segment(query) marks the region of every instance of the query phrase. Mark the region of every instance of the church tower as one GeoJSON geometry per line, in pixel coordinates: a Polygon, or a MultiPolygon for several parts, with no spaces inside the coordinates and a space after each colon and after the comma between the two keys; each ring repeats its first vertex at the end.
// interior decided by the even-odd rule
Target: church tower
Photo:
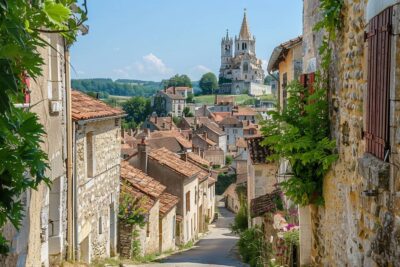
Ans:
{"type": "Polygon", "coordinates": [[[255,37],[251,35],[251,34],[247,19],[246,8],[244,11],[244,15],[239,35],[235,37],[235,56],[242,54],[248,54],[255,55],[255,37]]]}
{"type": "Polygon", "coordinates": [[[221,61],[220,76],[223,76],[228,79],[230,74],[228,70],[231,68],[233,55],[233,39],[229,37],[229,33],[227,29],[226,36],[222,38],[221,45],[221,61]]]}

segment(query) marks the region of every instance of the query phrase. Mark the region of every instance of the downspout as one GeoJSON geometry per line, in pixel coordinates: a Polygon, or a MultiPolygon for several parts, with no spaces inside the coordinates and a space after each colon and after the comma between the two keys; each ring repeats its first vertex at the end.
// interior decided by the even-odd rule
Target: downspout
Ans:
{"type": "MultiPolygon", "coordinates": [[[[73,171],[74,171],[73,180],[73,192],[74,196],[75,196],[73,200],[74,208],[74,258],[75,260],[79,260],[78,253],[79,244],[78,233],[78,215],[77,194],[77,175],[76,166],[73,171]]],[[[76,128],[78,125],[74,123],[73,126],[74,136],[73,134],[74,150],[74,162],[76,162],[77,147],[76,144],[76,128]]]]}
{"type": "Polygon", "coordinates": [[[74,260],[74,239],[73,216],[74,209],[73,200],[74,196],[73,189],[74,184],[72,180],[73,178],[72,171],[73,173],[73,163],[72,152],[73,148],[72,137],[72,133],[73,129],[71,113],[71,93],[70,70],[69,66],[70,58],[69,48],[66,44],[64,48],[65,54],[65,58],[64,62],[65,66],[66,100],[66,119],[67,141],[67,219],[67,242],[68,246],[67,255],[68,260],[74,260]]]}

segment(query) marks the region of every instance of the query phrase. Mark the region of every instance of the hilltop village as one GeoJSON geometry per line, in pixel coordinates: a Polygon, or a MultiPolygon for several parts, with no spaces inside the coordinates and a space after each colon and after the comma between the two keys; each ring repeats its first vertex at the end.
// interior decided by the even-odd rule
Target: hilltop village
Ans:
{"type": "MultiPolygon", "coordinates": [[[[267,266],[400,266],[399,117],[398,99],[399,91],[400,1],[344,0],[303,0],[303,33],[274,46],[265,71],[256,53],[256,39],[250,30],[249,18],[245,10],[238,35],[232,38],[227,31],[221,42],[221,63],[218,78],[206,73],[199,86],[206,92],[200,96],[185,75],[172,77],[148,97],[133,99],[104,97],[105,93],[71,87],[69,40],[60,24],[63,3],[56,3],[36,16],[36,21],[44,14],[50,18],[34,38],[46,40],[35,47],[40,59],[29,71],[19,68],[21,60],[5,71],[0,86],[16,85],[21,91],[1,100],[10,104],[0,106],[0,173],[2,180],[0,187],[0,266],[9,266],[157,266],[267,266]],[[40,75],[29,77],[36,69],[41,68],[40,75]],[[10,83],[7,77],[17,74],[10,83]]],[[[0,46],[0,53],[9,53],[7,60],[15,58],[19,50],[0,46]]],[[[16,7],[0,2],[0,15],[16,7]]],[[[22,37],[8,44],[30,43],[22,37]]],[[[86,34],[88,29],[82,24],[78,31],[86,34]]],[[[27,19],[18,29],[30,26],[27,19]]],[[[7,68],[0,56],[1,70],[7,68]]],[[[78,12],[76,6],[67,12],[78,12]]],[[[37,59],[36,55],[24,60],[37,59]]]]}

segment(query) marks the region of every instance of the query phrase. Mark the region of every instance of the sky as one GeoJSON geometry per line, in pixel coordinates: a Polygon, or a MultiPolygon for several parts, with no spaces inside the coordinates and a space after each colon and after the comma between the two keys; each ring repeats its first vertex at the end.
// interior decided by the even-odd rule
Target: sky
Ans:
{"type": "Polygon", "coordinates": [[[302,33],[302,0],[158,0],[88,0],[88,16],[89,34],[78,37],[78,41],[71,47],[72,77],[77,79],[90,78],[132,79],[158,81],[168,78],[176,74],[187,74],[194,81],[199,80],[204,73],[211,71],[218,75],[220,64],[221,38],[225,36],[227,28],[231,36],[239,34],[245,7],[251,33],[256,37],[256,51],[257,57],[263,60],[264,70],[274,48],[281,43],[298,36],[302,33]]]}

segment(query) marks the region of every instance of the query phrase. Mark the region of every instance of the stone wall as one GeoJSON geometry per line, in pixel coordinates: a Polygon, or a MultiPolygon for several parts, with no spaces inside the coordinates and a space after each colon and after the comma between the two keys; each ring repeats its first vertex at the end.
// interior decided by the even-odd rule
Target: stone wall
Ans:
{"type": "MultiPolygon", "coordinates": [[[[112,220],[116,221],[116,215],[117,211],[111,212],[118,207],[119,187],[120,161],[120,128],[115,123],[114,119],[91,122],[79,127],[75,134],[76,142],[76,152],[75,167],[77,183],[77,199],[78,242],[80,243],[88,236],[90,241],[89,247],[90,258],[102,258],[110,256],[110,225],[112,220]],[[94,178],[87,177],[86,164],[87,158],[86,133],[93,132],[95,165],[94,178]],[[113,214],[114,218],[109,217],[113,214]]],[[[83,249],[80,244],[80,254],[82,254],[83,249]]]]}
{"type": "MultiPolygon", "coordinates": [[[[393,181],[398,181],[398,168],[390,166],[370,155],[365,154],[365,141],[363,137],[366,92],[367,88],[367,44],[364,40],[364,32],[368,23],[364,19],[368,0],[345,0],[343,11],[343,27],[339,33],[337,42],[334,47],[333,59],[334,65],[330,71],[332,88],[331,113],[333,136],[337,143],[339,158],[325,178],[323,187],[325,206],[317,207],[308,207],[311,215],[312,241],[311,259],[313,263],[319,266],[329,266],[333,263],[337,266],[400,266],[399,244],[400,222],[398,189],[393,181]],[[363,192],[371,187],[378,190],[378,195],[374,197],[369,197],[363,192]]],[[[320,62],[316,50],[320,39],[308,31],[321,15],[316,10],[317,0],[304,1],[305,9],[304,27],[305,31],[305,55],[308,59],[315,58],[317,68],[320,62]]],[[[396,137],[398,122],[399,110],[396,102],[391,100],[391,166],[399,166],[398,157],[399,148],[396,137]]],[[[398,38],[393,36],[393,53],[392,74],[391,99],[397,99],[400,89],[397,81],[400,71],[397,66],[400,62],[400,58],[396,52],[400,45],[398,38]]],[[[397,6],[395,14],[399,14],[397,6]]],[[[310,66],[305,64],[306,70],[310,66]]]]}

